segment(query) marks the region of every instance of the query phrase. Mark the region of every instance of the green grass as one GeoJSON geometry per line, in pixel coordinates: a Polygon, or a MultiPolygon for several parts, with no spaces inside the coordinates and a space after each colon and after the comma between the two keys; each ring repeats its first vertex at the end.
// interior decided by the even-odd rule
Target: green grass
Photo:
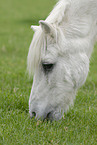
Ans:
{"type": "Polygon", "coordinates": [[[55,0],[11,0],[5,1],[7,0],[2,0],[0,3],[0,145],[43,145],[96,145],[97,143],[97,45],[96,45],[91,59],[90,70],[87,80],[85,84],[79,91],[76,98],[74,107],[69,111],[67,115],[65,114],[63,120],[56,122],[46,122],[37,121],[33,119],[31,120],[29,116],[28,109],[28,103],[32,82],[28,78],[26,74],[26,63],[27,55],[29,47],[33,34],[30,28],[30,24],[38,24],[39,19],[45,19],[55,4],[55,0]]]}

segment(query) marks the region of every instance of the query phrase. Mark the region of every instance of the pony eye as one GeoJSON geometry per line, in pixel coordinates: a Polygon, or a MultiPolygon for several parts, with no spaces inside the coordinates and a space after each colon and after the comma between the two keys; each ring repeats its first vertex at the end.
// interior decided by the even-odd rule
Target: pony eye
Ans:
{"type": "Polygon", "coordinates": [[[51,72],[54,66],[54,64],[50,63],[45,63],[47,62],[44,63],[43,61],[42,66],[43,70],[46,74],[50,72],[51,72]]]}

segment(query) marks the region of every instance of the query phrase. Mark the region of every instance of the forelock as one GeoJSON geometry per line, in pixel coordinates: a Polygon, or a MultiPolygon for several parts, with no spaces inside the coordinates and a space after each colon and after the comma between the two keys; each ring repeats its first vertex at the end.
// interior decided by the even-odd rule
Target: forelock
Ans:
{"type": "Polygon", "coordinates": [[[29,73],[29,76],[32,76],[34,73],[37,66],[39,65],[41,53],[41,49],[43,48],[44,42],[44,34],[40,26],[37,31],[35,33],[32,40],[29,50],[27,61],[27,69],[29,73]]]}

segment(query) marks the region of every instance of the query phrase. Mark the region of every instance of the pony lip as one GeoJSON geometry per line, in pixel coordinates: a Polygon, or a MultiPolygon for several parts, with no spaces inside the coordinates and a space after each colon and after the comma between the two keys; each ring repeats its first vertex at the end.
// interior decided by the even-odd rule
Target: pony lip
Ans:
{"type": "Polygon", "coordinates": [[[39,119],[43,121],[46,120],[51,121],[56,120],[56,121],[62,118],[64,112],[63,112],[59,109],[58,108],[56,112],[56,109],[51,111],[52,110],[48,111],[48,109],[46,109],[42,112],[41,110],[41,113],[37,111],[35,112],[30,113],[30,115],[31,119],[35,117],[35,119],[39,120],[37,119],[39,119]]]}
{"type": "Polygon", "coordinates": [[[71,106],[73,106],[76,95],[77,90],[84,84],[88,75],[90,58],[94,45],[97,40],[97,0],[59,0],[59,1],[45,21],[41,20],[39,22],[39,26],[31,26],[35,33],[29,49],[27,65],[27,68],[31,77],[34,73],[33,83],[29,100],[29,112],[31,117],[35,117],[37,119],[58,120],[62,118],[63,114],[67,112],[71,106]]]}

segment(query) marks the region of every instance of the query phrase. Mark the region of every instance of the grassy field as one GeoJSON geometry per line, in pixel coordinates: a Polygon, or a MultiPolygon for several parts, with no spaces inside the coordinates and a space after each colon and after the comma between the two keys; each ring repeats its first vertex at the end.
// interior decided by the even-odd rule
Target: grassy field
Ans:
{"type": "Polygon", "coordinates": [[[32,79],[30,82],[26,73],[26,63],[27,55],[29,47],[33,34],[30,28],[30,24],[38,24],[39,19],[45,19],[55,4],[55,0],[11,0],[5,1],[7,0],[1,0],[0,3],[0,145],[56,145],[97,145],[97,45],[96,45],[91,59],[90,70],[87,80],[85,84],[79,91],[76,98],[74,108],[70,110],[67,115],[65,114],[63,120],[56,122],[46,122],[37,121],[33,119],[31,120],[29,116],[28,109],[28,102],[32,83],[32,79]]]}

